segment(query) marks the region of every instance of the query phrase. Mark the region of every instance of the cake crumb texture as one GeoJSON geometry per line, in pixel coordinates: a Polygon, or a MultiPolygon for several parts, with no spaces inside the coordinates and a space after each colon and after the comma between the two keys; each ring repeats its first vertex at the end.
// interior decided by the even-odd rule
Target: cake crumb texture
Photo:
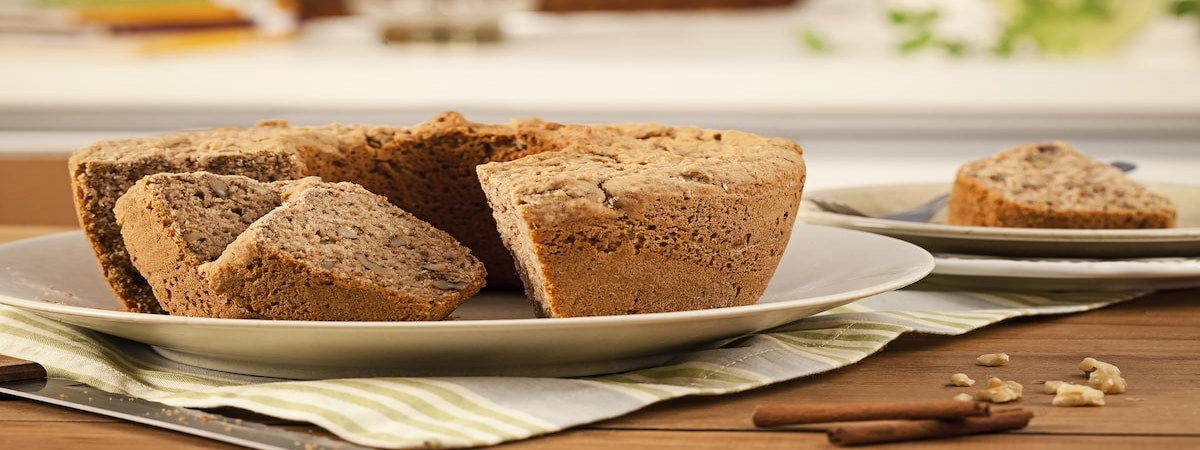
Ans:
{"type": "Polygon", "coordinates": [[[440,320],[483,286],[484,266],[450,236],[388,203],[386,199],[351,183],[325,183],[314,177],[265,184],[246,177],[197,173],[160,173],[143,178],[118,200],[115,213],[134,266],[144,274],[162,309],[173,315],[203,317],[302,320],[440,320]]]}

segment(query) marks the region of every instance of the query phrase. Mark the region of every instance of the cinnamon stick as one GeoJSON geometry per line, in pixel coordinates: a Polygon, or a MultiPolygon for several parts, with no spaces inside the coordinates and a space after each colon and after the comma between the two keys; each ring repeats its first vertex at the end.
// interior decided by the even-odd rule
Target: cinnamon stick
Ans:
{"type": "Polygon", "coordinates": [[[939,438],[1011,430],[1025,427],[1033,416],[1031,412],[1022,409],[999,410],[986,417],[971,417],[955,420],[920,420],[848,425],[835,427],[826,432],[830,443],[841,446],[849,446],[900,441],[939,438]]]}
{"type": "Polygon", "coordinates": [[[989,414],[989,404],[981,402],[946,401],[942,402],[855,403],[793,404],[761,405],[756,407],[753,417],[754,424],[759,427],[769,427],[785,425],[855,421],[904,419],[945,419],[984,416],[989,414]]]}

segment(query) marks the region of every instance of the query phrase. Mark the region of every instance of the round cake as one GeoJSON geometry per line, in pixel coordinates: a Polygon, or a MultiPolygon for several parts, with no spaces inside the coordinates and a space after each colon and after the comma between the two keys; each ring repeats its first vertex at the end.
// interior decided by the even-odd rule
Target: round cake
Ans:
{"type": "MultiPolygon", "coordinates": [[[[486,266],[488,288],[526,288],[547,316],[592,315],[602,310],[556,308],[540,294],[565,287],[562,281],[547,286],[530,268],[546,266],[529,256],[546,252],[524,250],[521,233],[511,233],[512,225],[527,219],[511,219],[512,194],[551,179],[581,177],[611,186],[619,195],[600,198],[602,205],[620,213],[602,224],[606,235],[623,234],[622,246],[640,239],[668,249],[658,252],[672,271],[683,273],[670,285],[621,287],[621,306],[651,290],[673,300],[657,304],[602,308],[605,315],[752,304],[763,291],[787,242],[804,182],[805,172],[801,148],[791,141],[736,132],[644,124],[583,126],[522,119],[499,125],[472,123],[456,113],[446,112],[425,123],[410,127],[348,125],[294,128],[276,120],[248,128],[230,127],[133,139],[98,142],[75,152],[69,164],[79,220],[107,279],[125,310],[164,313],[144,275],[132,264],[113,210],[116,200],[143,177],[159,173],[205,171],[217,174],[240,175],[265,182],[317,176],[329,182],[350,181],[387,198],[392,204],[455,238],[486,266]],[[640,204],[679,207],[678,214],[661,216],[661,225],[624,206],[634,199],[640,204]],[[678,292],[664,292],[693,282],[705,284],[678,292]],[[652,189],[636,194],[634,184],[652,189]]],[[[603,261],[610,268],[625,262],[642,268],[650,260],[632,258],[624,248],[603,261]]],[[[535,208],[539,226],[550,226],[549,196],[535,208]]],[[[586,288],[571,296],[617,295],[618,288],[586,288]]],[[[635,278],[611,278],[603,283],[644,283],[635,278]]]]}

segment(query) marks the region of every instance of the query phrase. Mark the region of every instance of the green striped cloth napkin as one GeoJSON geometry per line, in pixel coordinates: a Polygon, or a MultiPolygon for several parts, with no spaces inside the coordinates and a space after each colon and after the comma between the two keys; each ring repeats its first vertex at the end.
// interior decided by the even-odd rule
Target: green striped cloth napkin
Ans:
{"type": "Polygon", "coordinates": [[[230,406],[282,418],[313,423],[357,444],[387,448],[470,447],[522,439],[625,414],[662,400],[691,395],[717,395],[738,392],[850,365],[874,353],[904,332],[956,335],[1012,317],[1086,311],[1140,296],[1141,292],[1091,292],[1061,293],[966,292],[932,287],[926,282],[922,287],[873,296],[793,324],[681,355],[662,366],[611,375],[574,379],[494,377],[380,378],[292,381],[234,375],[181,365],[161,358],[146,345],[99,334],[8,307],[0,307],[0,353],[35,361],[46,366],[51,376],[76,380],[100,389],[178,406],[203,408],[230,406]]]}

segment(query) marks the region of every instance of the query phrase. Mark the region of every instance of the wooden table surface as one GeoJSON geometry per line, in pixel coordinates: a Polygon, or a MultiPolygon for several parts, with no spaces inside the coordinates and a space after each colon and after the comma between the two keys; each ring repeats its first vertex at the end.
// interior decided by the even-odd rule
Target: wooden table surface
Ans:
{"type": "MultiPolygon", "coordinates": [[[[767,402],[820,402],[945,400],[967,389],[945,387],[949,373],[966,372],[981,381],[987,373],[1025,383],[1027,396],[1017,404],[1037,414],[1029,427],[1018,432],[889,445],[885,448],[940,448],[1005,449],[1027,446],[1039,448],[1080,448],[1086,445],[1107,450],[1126,448],[1200,448],[1200,289],[1159,293],[1098,311],[1063,316],[1016,319],[957,337],[906,335],[860,363],[831,372],[739,394],[707,398],[687,398],[661,403],[630,415],[501,447],[516,449],[582,448],[589,449],[667,448],[694,449],[831,448],[817,426],[758,431],[749,420],[754,405],[767,402]],[[1106,397],[1107,406],[1086,408],[1055,408],[1034,382],[1048,379],[1085,380],[1075,365],[1086,355],[1119,365],[1131,386],[1126,394],[1106,397]],[[1003,351],[1013,356],[1009,366],[985,368],[972,365],[976,355],[1003,351]]],[[[62,408],[4,397],[0,402],[0,449],[90,448],[97,449],[158,448],[188,449],[233,447],[203,439],[62,408]]],[[[59,231],[65,228],[0,226],[0,242],[59,231]]],[[[273,421],[283,427],[323,434],[319,429],[302,424],[273,421]]]]}

